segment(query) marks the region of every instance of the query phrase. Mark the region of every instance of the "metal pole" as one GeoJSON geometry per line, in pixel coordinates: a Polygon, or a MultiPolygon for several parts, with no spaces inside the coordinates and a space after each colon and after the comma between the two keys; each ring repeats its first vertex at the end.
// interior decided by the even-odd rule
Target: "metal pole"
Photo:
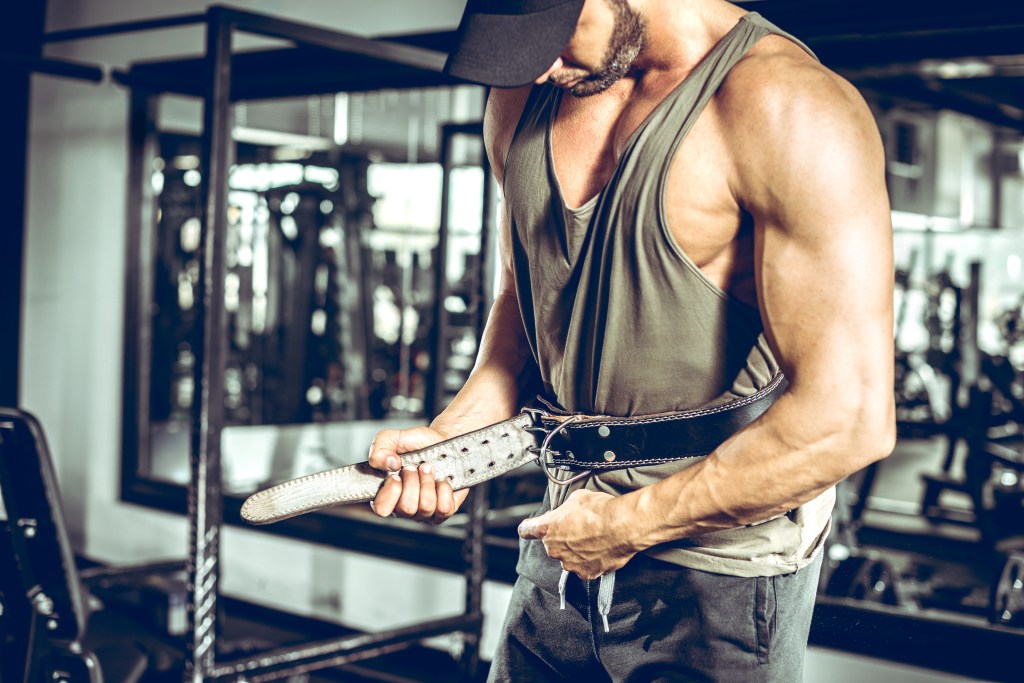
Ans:
{"type": "Polygon", "coordinates": [[[961,308],[959,319],[961,326],[957,339],[959,346],[961,366],[960,373],[962,384],[971,387],[977,385],[981,376],[981,355],[978,342],[978,330],[980,319],[980,303],[981,273],[982,263],[974,261],[969,264],[969,283],[967,289],[963,292],[961,308]]]}
{"type": "Polygon", "coordinates": [[[203,23],[207,19],[205,14],[190,14],[164,17],[157,19],[119,23],[51,32],[44,34],[43,41],[49,43],[70,41],[128,33],[177,27],[187,25],[203,23]]]}
{"type": "Polygon", "coordinates": [[[487,510],[489,506],[489,481],[472,489],[467,501],[469,514],[466,526],[466,536],[464,546],[464,558],[467,563],[465,613],[468,618],[479,617],[481,626],[471,631],[463,631],[463,647],[460,663],[464,682],[470,683],[476,679],[479,665],[479,651],[482,621],[482,591],[487,569],[485,538],[487,510]]]}
{"type": "Polygon", "coordinates": [[[230,93],[231,40],[233,28],[216,7],[208,13],[206,56],[209,78],[204,104],[201,201],[202,206],[200,276],[200,294],[197,298],[195,341],[195,393],[190,454],[191,474],[188,509],[190,524],[188,571],[188,616],[192,637],[186,662],[186,681],[197,683],[205,680],[214,667],[219,566],[219,536],[222,514],[220,440],[224,417],[224,376],[227,334],[224,301],[228,164],[231,126],[230,93]]]}
{"type": "Polygon", "coordinates": [[[122,494],[127,483],[136,479],[142,467],[149,468],[150,446],[150,394],[152,367],[152,319],[148,312],[153,299],[154,261],[153,241],[156,230],[156,203],[151,181],[152,161],[157,154],[156,124],[157,96],[133,89],[130,93],[129,132],[129,178],[126,251],[124,344],[122,428],[122,494]]]}
{"type": "Polygon", "coordinates": [[[434,319],[429,344],[429,355],[434,365],[427,377],[425,396],[425,416],[432,418],[445,408],[444,399],[446,394],[444,382],[444,376],[450,351],[446,334],[448,323],[445,302],[448,291],[447,281],[449,205],[451,163],[453,137],[445,126],[442,135],[441,160],[442,172],[441,199],[436,262],[434,266],[434,319]]]}
{"type": "Polygon", "coordinates": [[[97,82],[102,82],[105,77],[103,69],[97,66],[63,59],[36,57],[5,53],[0,53],[0,64],[14,72],[18,70],[97,82]]]}

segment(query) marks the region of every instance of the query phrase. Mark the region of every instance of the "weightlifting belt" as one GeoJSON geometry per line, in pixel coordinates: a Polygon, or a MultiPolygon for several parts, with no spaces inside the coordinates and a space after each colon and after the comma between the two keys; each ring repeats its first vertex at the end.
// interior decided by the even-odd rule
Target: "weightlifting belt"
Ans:
{"type": "MultiPolygon", "coordinates": [[[[436,480],[447,479],[454,490],[469,488],[536,460],[554,484],[565,485],[596,470],[634,467],[704,456],[765,412],[784,390],[787,382],[779,373],[765,388],[748,397],[711,408],[627,418],[566,413],[545,402],[525,409],[514,418],[399,456],[405,468],[430,463],[436,480]],[[554,478],[550,470],[577,472],[575,476],[554,478]]],[[[240,514],[249,523],[264,524],[337,505],[371,501],[389,474],[362,462],[294,479],[253,494],[244,503],[240,514]]]]}

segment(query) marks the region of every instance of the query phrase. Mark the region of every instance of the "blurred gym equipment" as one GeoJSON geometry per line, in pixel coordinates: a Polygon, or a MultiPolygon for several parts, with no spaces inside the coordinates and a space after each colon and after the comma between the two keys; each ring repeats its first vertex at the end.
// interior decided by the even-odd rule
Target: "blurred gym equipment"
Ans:
{"type": "MultiPolygon", "coordinates": [[[[154,679],[157,675],[183,675],[185,651],[171,642],[168,634],[105,606],[89,586],[135,583],[141,585],[153,577],[184,572],[184,561],[134,567],[79,569],[68,539],[57,481],[42,427],[31,414],[16,409],[0,408],[0,488],[9,518],[3,529],[0,589],[2,612],[6,621],[0,651],[4,681],[65,681],[69,683],[133,683],[154,679]]],[[[180,614],[165,613],[165,618],[184,624],[184,602],[179,603],[180,614]]]]}

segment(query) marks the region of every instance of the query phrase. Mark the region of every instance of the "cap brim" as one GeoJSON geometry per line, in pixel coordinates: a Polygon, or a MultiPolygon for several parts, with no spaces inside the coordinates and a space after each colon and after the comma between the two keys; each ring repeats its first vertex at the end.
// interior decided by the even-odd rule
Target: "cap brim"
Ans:
{"type": "Polygon", "coordinates": [[[456,41],[445,66],[445,72],[455,77],[472,82],[499,87],[513,87],[527,84],[546,72],[563,51],[573,34],[583,1],[563,3],[549,9],[524,15],[470,14],[464,16],[457,33],[456,41]]]}

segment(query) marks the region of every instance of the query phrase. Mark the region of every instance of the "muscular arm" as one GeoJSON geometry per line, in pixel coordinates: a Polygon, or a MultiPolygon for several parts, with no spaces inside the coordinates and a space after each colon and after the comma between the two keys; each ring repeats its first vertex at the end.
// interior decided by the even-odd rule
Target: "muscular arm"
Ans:
{"type": "MultiPolygon", "coordinates": [[[[483,333],[476,363],[466,383],[445,410],[436,417],[428,428],[383,431],[377,435],[370,450],[369,464],[380,469],[396,471],[401,467],[397,454],[425,447],[442,439],[469,432],[508,418],[516,414],[521,406],[522,395],[535,368],[526,337],[515,291],[511,261],[511,238],[507,215],[502,211],[499,232],[499,253],[501,272],[499,287],[483,333]]],[[[447,481],[435,482],[431,472],[421,467],[421,471],[407,470],[388,478],[373,503],[374,511],[383,516],[396,512],[404,516],[438,523],[450,517],[462,502],[469,491],[453,492],[447,481]]],[[[503,176],[504,151],[509,144],[524,94],[519,91],[494,91],[488,102],[484,125],[485,145],[494,171],[500,183],[503,176]]]]}
{"type": "Polygon", "coordinates": [[[557,522],[578,525],[575,531],[555,529],[555,517],[545,529],[527,530],[527,535],[545,536],[549,553],[586,578],[617,568],[634,553],[661,542],[744,525],[771,518],[799,506],[890,451],[895,437],[893,394],[892,238],[880,140],[869,111],[852,88],[815,66],[806,73],[801,69],[769,91],[754,91],[756,83],[745,84],[753,96],[722,105],[726,125],[739,131],[730,142],[736,163],[732,187],[739,204],[753,216],[756,232],[755,263],[759,302],[768,340],[790,382],[788,390],[760,419],[725,442],[703,461],[661,482],[618,498],[601,501],[582,492],[579,503],[590,515],[569,508],[557,522]]]}
{"type": "MultiPolygon", "coordinates": [[[[499,228],[499,255],[501,271],[499,286],[483,335],[476,364],[467,382],[450,404],[432,423],[432,427],[448,434],[461,434],[508,418],[517,413],[521,405],[521,394],[534,366],[525,333],[516,295],[512,268],[510,227],[506,210],[502,210],[499,228]]],[[[485,147],[497,180],[501,185],[504,175],[504,159],[522,103],[523,91],[494,90],[488,99],[484,123],[485,147]]]]}

